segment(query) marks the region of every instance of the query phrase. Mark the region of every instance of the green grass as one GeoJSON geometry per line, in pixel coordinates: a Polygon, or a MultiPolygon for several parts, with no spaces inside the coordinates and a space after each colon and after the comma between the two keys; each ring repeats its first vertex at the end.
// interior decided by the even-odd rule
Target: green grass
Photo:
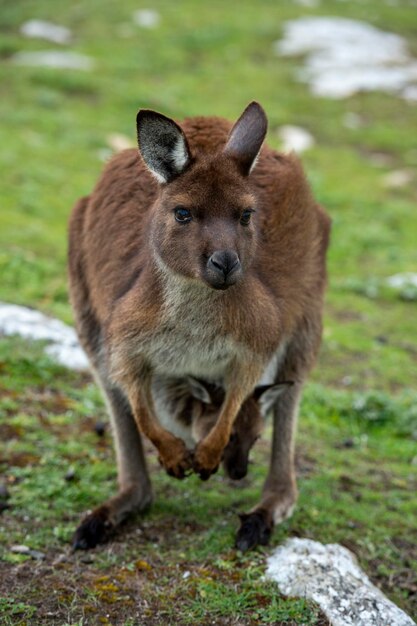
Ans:
{"type": "MultiPolygon", "coordinates": [[[[0,573],[5,574],[0,589],[10,624],[13,617],[12,609],[24,602],[42,623],[48,612],[71,623],[82,618],[93,624],[110,614],[109,623],[119,624],[118,615],[147,618],[150,624],[230,623],[231,618],[250,624],[321,624],[317,609],[304,601],[280,598],[274,585],[261,580],[268,547],[242,556],[232,549],[238,514],[256,503],[267,466],[267,434],[256,449],[249,479],[237,489],[220,473],[204,484],[195,475],[182,482],[170,480],[159,468],[153,451],[148,450],[156,497],[154,507],[140,519],[129,521],[112,543],[98,548],[83,564],[84,555],[69,553],[68,544],[82,512],[114,493],[116,479],[110,435],[100,438],[94,431],[95,421],[104,418],[104,407],[92,382],[51,363],[36,345],[29,350],[22,340],[10,339],[0,343],[0,366],[3,374],[0,386],[0,435],[5,443],[0,463],[10,494],[10,508],[3,512],[0,527],[0,573]],[[33,563],[28,555],[13,553],[11,546],[22,544],[45,554],[45,560],[33,563]],[[12,599],[6,594],[17,567],[23,568],[12,599]],[[70,469],[75,476],[69,482],[65,477],[70,469]]],[[[412,614],[415,608],[414,582],[417,577],[415,535],[415,451],[417,394],[406,391],[394,398],[383,392],[346,392],[312,384],[308,386],[302,406],[298,443],[299,504],[293,518],[275,530],[272,547],[291,535],[344,544],[356,553],[363,568],[388,595],[412,614]]]]}
{"type": "MultiPolygon", "coordinates": [[[[386,278],[394,273],[417,270],[415,181],[395,191],[384,186],[384,176],[393,169],[416,169],[417,107],[383,93],[361,94],[340,102],[314,97],[294,77],[301,60],[274,57],[271,44],[282,35],[283,21],[305,15],[337,15],[366,20],[380,28],[403,35],[416,56],[417,16],[413,2],[404,0],[393,6],[375,1],[338,3],[323,0],[317,8],[304,8],[289,0],[233,3],[153,2],[151,6],[161,13],[161,25],[150,31],[133,25],[130,15],[141,6],[132,0],[55,3],[50,0],[1,3],[0,46],[0,106],[1,126],[0,300],[33,306],[71,323],[66,281],[66,224],[71,207],[80,196],[90,192],[110,150],[107,136],[117,131],[135,140],[134,115],[139,107],[154,108],[179,119],[189,115],[214,114],[235,119],[252,98],[261,101],[270,119],[268,142],[279,149],[278,129],[283,123],[304,126],[314,135],[317,144],[302,158],[315,194],[333,218],[323,344],[320,359],[304,398],[298,436],[300,501],[293,518],[276,530],[272,545],[277,545],[289,535],[302,535],[326,542],[341,542],[355,552],[370,578],[410,614],[416,614],[415,521],[417,402],[415,391],[417,355],[415,324],[415,293],[397,293],[387,287],[386,278]],[[57,48],[48,42],[21,37],[18,26],[34,16],[67,25],[75,33],[71,49],[94,57],[97,69],[89,73],[13,66],[9,59],[14,52],[57,48]],[[348,112],[361,116],[361,128],[351,130],[343,123],[348,112]]],[[[0,620],[8,624],[57,623],[80,624],[253,623],[318,624],[322,618],[312,604],[279,596],[274,586],[261,580],[268,548],[243,556],[231,550],[238,513],[257,501],[266,466],[267,435],[257,450],[249,482],[233,489],[220,473],[204,485],[195,476],[180,484],[164,475],[149,451],[157,501],[143,519],[129,522],[114,542],[93,552],[89,564],[68,552],[68,542],[81,513],[114,492],[116,476],[110,436],[100,440],[92,430],[96,419],[106,419],[99,393],[89,378],[60,369],[43,355],[42,347],[3,337],[0,341],[0,467],[11,495],[9,507],[0,516],[0,620]],[[9,549],[19,542],[46,554],[39,563],[9,549]],[[74,480],[64,480],[69,469],[74,469],[74,480]]]]}

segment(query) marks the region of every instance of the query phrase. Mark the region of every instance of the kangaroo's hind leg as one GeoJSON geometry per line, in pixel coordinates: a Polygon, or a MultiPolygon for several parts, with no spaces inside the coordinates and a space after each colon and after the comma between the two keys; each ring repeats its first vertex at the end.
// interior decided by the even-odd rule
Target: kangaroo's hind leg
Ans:
{"type": "Polygon", "coordinates": [[[145,459],[141,437],[131,410],[129,402],[121,390],[113,385],[102,376],[97,375],[109,410],[111,421],[117,460],[119,488],[117,494],[97,507],[82,520],[75,533],[72,546],[76,549],[86,549],[95,547],[99,543],[105,541],[118,525],[131,513],[144,510],[152,503],[152,490],[145,459]]]}

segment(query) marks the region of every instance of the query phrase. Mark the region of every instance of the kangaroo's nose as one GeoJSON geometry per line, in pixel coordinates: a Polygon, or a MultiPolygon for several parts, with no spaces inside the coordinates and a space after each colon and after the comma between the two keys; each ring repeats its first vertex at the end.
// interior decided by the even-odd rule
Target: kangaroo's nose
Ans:
{"type": "Polygon", "coordinates": [[[208,260],[207,265],[208,269],[217,274],[218,279],[223,278],[224,280],[232,274],[239,270],[241,266],[239,258],[236,252],[225,250],[215,251],[208,260]]]}

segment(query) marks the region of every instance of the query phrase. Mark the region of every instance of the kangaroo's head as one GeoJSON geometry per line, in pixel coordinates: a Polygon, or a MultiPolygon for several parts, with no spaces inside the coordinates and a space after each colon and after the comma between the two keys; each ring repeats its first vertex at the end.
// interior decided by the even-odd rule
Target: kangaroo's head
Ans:
{"type": "MultiPolygon", "coordinates": [[[[191,279],[200,281],[212,288],[224,290],[238,282],[249,268],[255,255],[256,241],[256,220],[257,200],[250,183],[250,173],[255,163],[266,133],[267,121],[264,111],[259,104],[253,102],[245,110],[231,130],[224,146],[218,152],[199,150],[192,154],[187,138],[181,128],[172,120],[158,113],[147,110],[140,110],[137,117],[137,129],[140,152],[145,163],[160,185],[160,193],[153,209],[151,233],[151,242],[152,251],[163,270],[191,279]]],[[[212,119],[202,132],[216,132],[216,120],[212,119]]]]}

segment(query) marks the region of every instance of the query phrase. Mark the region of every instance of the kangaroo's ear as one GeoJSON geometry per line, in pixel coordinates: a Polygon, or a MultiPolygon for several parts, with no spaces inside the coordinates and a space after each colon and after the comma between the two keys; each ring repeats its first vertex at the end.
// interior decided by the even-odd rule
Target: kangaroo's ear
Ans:
{"type": "Polygon", "coordinates": [[[231,131],[223,152],[235,158],[243,175],[247,176],[254,166],[266,134],[267,130],[267,117],[262,107],[256,102],[252,102],[246,108],[231,130],[231,131]]]}
{"type": "Polygon", "coordinates": [[[211,404],[212,400],[211,396],[206,386],[202,383],[196,379],[188,375],[187,381],[190,393],[196,399],[200,401],[205,404],[211,404]]]}
{"type": "Polygon", "coordinates": [[[140,110],[137,115],[137,133],[139,150],[147,167],[160,183],[165,183],[169,182],[182,173],[190,163],[191,157],[187,141],[182,129],[171,119],[159,113],[149,110],[140,110]]]}
{"type": "Polygon", "coordinates": [[[293,385],[293,381],[287,381],[271,385],[263,385],[256,387],[253,393],[254,397],[259,403],[261,412],[265,418],[271,410],[279,396],[290,386],[293,385]]]}

